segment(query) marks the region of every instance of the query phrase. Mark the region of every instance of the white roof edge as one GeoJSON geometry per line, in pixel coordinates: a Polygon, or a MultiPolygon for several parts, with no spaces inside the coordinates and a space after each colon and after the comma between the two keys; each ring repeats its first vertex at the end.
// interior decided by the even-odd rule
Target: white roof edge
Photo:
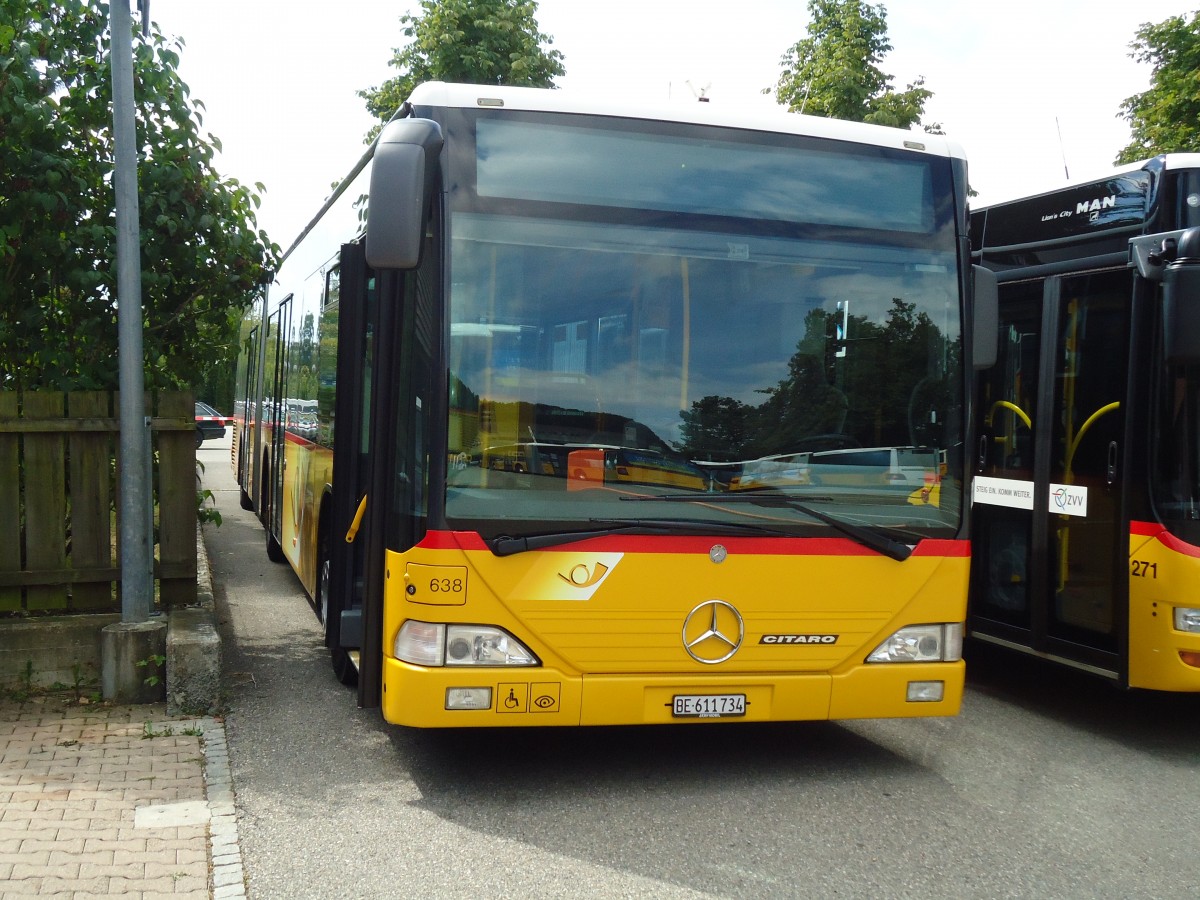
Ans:
{"type": "Polygon", "coordinates": [[[942,135],[791,113],[780,107],[778,111],[742,108],[717,102],[671,103],[653,103],[640,99],[569,90],[427,82],[418,86],[409,99],[411,105],[458,108],[481,108],[480,99],[500,100],[507,109],[585,114],[697,124],[825,138],[912,151],[923,151],[933,155],[965,159],[965,153],[958,143],[942,135]]]}
{"type": "Polygon", "coordinates": [[[1189,168],[1200,168],[1200,153],[1194,153],[1181,152],[1177,153],[1169,153],[1165,154],[1166,169],[1170,170],[1189,168]]]}

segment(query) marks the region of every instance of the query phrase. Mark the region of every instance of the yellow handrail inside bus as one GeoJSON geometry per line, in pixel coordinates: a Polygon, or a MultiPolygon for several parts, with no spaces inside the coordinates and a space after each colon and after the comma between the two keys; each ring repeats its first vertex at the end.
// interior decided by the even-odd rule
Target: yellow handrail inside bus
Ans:
{"type": "Polygon", "coordinates": [[[353,543],[355,539],[367,506],[367,495],[364,495],[359,503],[353,520],[345,536],[346,543],[353,543]]]}
{"type": "MultiPolygon", "coordinates": [[[[1082,438],[1096,420],[1120,407],[1120,401],[1114,401],[1100,408],[1087,418],[1071,442],[1067,454],[1063,480],[1065,484],[1073,484],[1073,459],[1082,438]]],[[[1057,528],[1059,551],[1058,592],[1064,591],[1068,578],[1070,516],[1059,515],[1059,524],[1057,528]]]]}
{"type": "Polygon", "coordinates": [[[1070,445],[1067,455],[1064,482],[1070,485],[1073,466],[1073,458],[1084,435],[1094,422],[1104,415],[1119,408],[1120,402],[1114,401],[1098,409],[1083,424],[1070,445]]]}
{"type": "Polygon", "coordinates": [[[1026,427],[1032,429],[1031,419],[1022,409],[1012,402],[1004,400],[996,400],[986,418],[986,423],[991,426],[994,415],[998,409],[1003,408],[1011,411],[1024,423],[1026,427]]]}

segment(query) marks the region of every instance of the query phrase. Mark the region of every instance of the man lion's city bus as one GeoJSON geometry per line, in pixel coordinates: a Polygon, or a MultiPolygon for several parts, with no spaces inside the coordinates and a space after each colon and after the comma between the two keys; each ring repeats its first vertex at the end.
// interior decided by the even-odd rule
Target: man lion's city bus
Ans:
{"type": "Polygon", "coordinates": [[[245,504],[265,521],[269,554],[293,565],[322,623],[336,673],[392,723],[418,727],[579,725],[953,715],[960,709],[969,553],[964,485],[971,372],[995,354],[995,278],[970,268],[964,156],[942,137],[788,114],[722,110],[716,103],[649,109],[557,91],[429,83],[418,89],[286,255],[239,368],[241,410],[234,461],[245,504]]]}
{"type": "Polygon", "coordinates": [[[973,582],[968,631],[973,636],[1104,676],[1119,686],[1175,691],[1200,691],[1200,155],[1164,155],[1101,179],[981,209],[972,213],[972,241],[979,261],[999,275],[1000,358],[979,383],[977,476],[974,480],[973,582]]]}

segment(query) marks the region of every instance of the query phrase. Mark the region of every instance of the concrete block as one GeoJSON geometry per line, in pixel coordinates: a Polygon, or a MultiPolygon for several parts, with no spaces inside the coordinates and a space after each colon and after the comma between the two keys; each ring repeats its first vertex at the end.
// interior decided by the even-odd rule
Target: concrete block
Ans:
{"type": "Polygon", "coordinates": [[[167,620],[161,616],[146,622],[136,623],[120,622],[106,627],[100,632],[101,656],[101,689],[104,699],[120,703],[138,704],[159,702],[164,698],[166,678],[162,669],[154,661],[156,657],[166,657],[167,620]],[[137,665],[148,660],[149,664],[137,665]]]}
{"type": "Polygon", "coordinates": [[[167,667],[166,672],[168,713],[174,715],[211,715],[220,712],[221,641],[215,625],[212,609],[200,608],[177,609],[170,617],[166,646],[167,667]]]}

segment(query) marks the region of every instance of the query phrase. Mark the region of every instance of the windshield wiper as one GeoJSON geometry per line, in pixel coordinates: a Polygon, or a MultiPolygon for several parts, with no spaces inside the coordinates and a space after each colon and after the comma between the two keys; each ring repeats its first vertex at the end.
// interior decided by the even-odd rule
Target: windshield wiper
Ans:
{"type": "Polygon", "coordinates": [[[822,512],[787,495],[775,493],[746,492],[733,494],[681,494],[624,496],[620,500],[633,501],[663,501],[711,503],[745,503],[765,507],[785,508],[796,511],[828,525],[866,547],[897,561],[904,561],[912,554],[914,547],[894,538],[878,526],[863,526],[854,524],[822,512]]]}
{"type": "Polygon", "coordinates": [[[493,553],[498,556],[507,556],[530,550],[542,549],[569,543],[618,534],[634,533],[651,535],[660,534],[689,534],[693,535],[716,534],[749,534],[781,536],[784,532],[757,524],[694,519],[598,519],[592,518],[589,523],[606,527],[574,531],[566,531],[520,536],[501,535],[487,542],[493,553]]]}

